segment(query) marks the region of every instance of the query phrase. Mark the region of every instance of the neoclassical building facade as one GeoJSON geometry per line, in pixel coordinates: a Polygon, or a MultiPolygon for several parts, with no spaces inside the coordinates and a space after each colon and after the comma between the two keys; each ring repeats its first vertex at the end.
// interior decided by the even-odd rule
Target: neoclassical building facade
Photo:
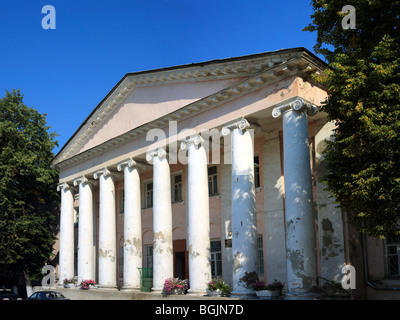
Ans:
{"type": "Polygon", "coordinates": [[[343,278],[342,267],[350,263],[346,219],[318,179],[324,171],[323,151],[334,126],[318,108],[327,96],[326,90],[311,80],[312,74],[323,72],[327,65],[303,47],[126,74],[91,113],[52,161],[51,166],[59,170],[61,199],[58,273],[60,280],[77,276],[78,280],[95,279],[102,288],[140,289],[140,268],[153,268],[153,291],[160,292],[167,277],[189,278],[191,293],[203,293],[209,280],[219,276],[231,284],[233,294],[240,295],[252,293],[242,280],[246,273],[256,272],[259,278],[269,282],[275,279],[285,282],[287,292],[309,292],[319,277],[340,282],[343,278]]]}

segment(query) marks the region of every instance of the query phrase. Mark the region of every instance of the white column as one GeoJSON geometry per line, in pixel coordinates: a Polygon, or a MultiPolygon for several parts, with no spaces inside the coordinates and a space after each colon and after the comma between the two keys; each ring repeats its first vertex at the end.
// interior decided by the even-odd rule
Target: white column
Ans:
{"type": "Polygon", "coordinates": [[[93,191],[92,189],[93,183],[83,176],[73,181],[74,186],[79,185],[79,210],[78,233],[78,283],[84,280],[95,280],[94,255],[93,222],[93,191]]]}
{"type": "Polygon", "coordinates": [[[142,166],[132,159],[127,159],[127,160],[120,162],[117,167],[118,171],[124,171],[124,250],[123,289],[140,289],[140,274],[138,268],[142,268],[142,241],[141,218],[140,178],[139,171],[142,166]]]}
{"type": "Polygon", "coordinates": [[[116,217],[115,194],[114,176],[109,170],[105,168],[94,173],[94,178],[99,180],[99,251],[99,287],[108,288],[117,288],[117,277],[116,270],[117,266],[116,229],[116,217]]]}
{"type": "Polygon", "coordinates": [[[73,190],[70,185],[66,183],[58,184],[57,190],[60,191],[61,189],[61,201],[60,224],[60,239],[59,246],[60,244],[59,257],[59,284],[62,285],[62,281],[66,278],[70,279],[74,277],[74,209],[73,205],[74,201],[74,194],[73,190]]]}
{"type": "Polygon", "coordinates": [[[310,291],[311,287],[316,284],[317,269],[316,252],[316,244],[312,187],[308,131],[307,114],[311,116],[315,114],[317,110],[315,106],[308,104],[303,100],[299,98],[293,102],[274,108],[273,113],[273,117],[279,117],[282,113],[283,117],[284,168],[285,204],[286,238],[287,280],[288,290],[291,292],[306,292],[310,291]]]}
{"type": "Polygon", "coordinates": [[[152,291],[162,291],[165,279],[173,276],[173,255],[172,232],[172,219],[171,196],[170,169],[166,156],[166,151],[162,148],[158,148],[156,151],[148,153],[146,157],[147,161],[153,161],[153,286],[152,291]]]}
{"type": "Polygon", "coordinates": [[[211,259],[210,248],[210,228],[209,205],[208,183],[207,160],[206,150],[203,146],[204,141],[198,134],[182,142],[181,146],[181,150],[188,149],[188,220],[187,229],[189,254],[189,273],[190,293],[205,293],[207,284],[211,279],[211,267],[210,263],[211,259]]]}
{"type": "Polygon", "coordinates": [[[223,127],[222,134],[225,136],[231,133],[232,176],[232,243],[233,265],[233,276],[232,280],[233,286],[232,295],[239,295],[254,294],[254,290],[247,286],[242,279],[245,273],[257,273],[257,233],[254,178],[254,143],[251,130],[247,129],[250,124],[243,118],[223,127]]]}

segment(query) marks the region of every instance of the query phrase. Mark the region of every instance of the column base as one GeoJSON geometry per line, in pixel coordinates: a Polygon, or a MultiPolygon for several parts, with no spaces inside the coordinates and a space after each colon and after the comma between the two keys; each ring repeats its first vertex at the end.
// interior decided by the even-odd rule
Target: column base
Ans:
{"type": "Polygon", "coordinates": [[[321,298],[321,294],[312,292],[308,292],[292,291],[290,292],[285,292],[284,299],[287,300],[318,300],[321,298]]]}
{"type": "Polygon", "coordinates": [[[124,286],[120,289],[122,290],[127,291],[140,291],[141,288],[139,287],[133,286],[129,286],[128,284],[128,286],[124,286]]]}
{"type": "Polygon", "coordinates": [[[162,288],[158,288],[152,287],[151,290],[151,292],[156,293],[160,293],[160,295],[163,291],[163,288],[161,287],[162,288]]]}
{"type": "Polygon", "coordinates": [[[206,290],[196,289],[188,289],[187,292],[188,294],[195,295],[205,295],[207,294],[206,290]]]}
{"type": "Polygon", "coordinates": [[[235,290],[230,293],[230,295],[233,297],[235,297],[247,299],[256,297],[256,294],[254,290],[235,290]]]}
{"type": "Polygon", "coordinates": [[[112,285],[97,285],[98,290],[99,289],[106,290],[110,290],[115,291],[113,290],[118,290],[118,287],[115,285],[116,286],[112,285]]]}

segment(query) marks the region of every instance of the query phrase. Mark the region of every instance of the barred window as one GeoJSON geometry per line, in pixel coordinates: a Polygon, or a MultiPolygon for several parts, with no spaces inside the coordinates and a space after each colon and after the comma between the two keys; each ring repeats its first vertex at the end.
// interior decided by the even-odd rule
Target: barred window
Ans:
{"type": "Polygon", "coordinates": [[[264,235],[261,234],[257,235],[257,251],[258,261],[257,259],[258,265],[258,274],[261,276],[265,275],[264,274],[264,263],[263,244],[263,236],[264,235]]]}
{"type": "Polygon", "coordinates": [[[145,248],[146,255],[145,258],[145,266],[148,268],[152,268],[153,266],[153,245],[147,245],[145,248]]]}
{"type": "Polygon", "coordinates": [[[172,202],[179,202],[183,200],[182,193],[182,175],[180,174],[178,174],[173,176],[172,183],[173,183],[171,193],[172,191],[172,202]]]}
{"type": "Polygon", "coordinates": [[[217,195],[218,193],[218,181],[217,166],[210,166],[212,167],[208,167],[208,176],[209,192],[209,196],[217,195]]]}
{"type": "Polygon", "coordinates": [[[124,189],[120,189],[122,190],[119,190],[119,212],[120,214],[124,214],[124,206],[125,196],[124,189]]]}
{"type": "Polygon", "coordinates": [[[259,156],[255,156],[254,159],[254,180],[255,188],[257,188],[261,186],[260,179],[260,173],[259,160],[259,156]]]}
{"type": "Polygon", "coordinates": [[[391,234],[386,237],[385,245],[386,249],[386,263],[387,275],[390,276],[400,276],[400,265],[399,261],[400,257],[400,235],[395,235],[391,234]]]}
{"type": "Polygon", "coordinates": [[[146,193],[145,206],[146,208],[150,208],[153,207],[153,183],[151,182],[147,182],[145,186],[146,193]]]}
{"type": "Polygon", "coordinates": [[[221,245],[221,241],[219,240],[211,240],[210,244],[211,258],[211,265],[212,277],[214,278],[223,276],[222,275],[222,260],[221,245]]]}

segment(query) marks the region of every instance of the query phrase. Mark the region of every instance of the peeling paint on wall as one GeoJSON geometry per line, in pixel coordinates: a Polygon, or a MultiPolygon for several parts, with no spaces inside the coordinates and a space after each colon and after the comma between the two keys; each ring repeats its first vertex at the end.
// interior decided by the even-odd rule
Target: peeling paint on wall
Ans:
{"type": "Polygon", "coordinates": [[[109,259],[110,261],[114,262],[115,260],[115,256],[112,251],[113,250],[104,250],[100,248],[99,251],[99,253],[100,257],[109,259]]]}
{"type": "Polygon", "coordinates": [[[125,248],[128,249],[129,253],[132,255],[133,255],[137,256],[141,258],[142,256],[142,243],[141,239],[135,238],[134,237],[131,241],[130,239],[125,240],[124,245],[125,248]]]}
{"type": "Polygon", "coordinates": [[[339,255],[340,254],[336,251],[340,246],[341,245],[335,243],[334,231],[332,222],[327,218],[324,218],[321,223],[322,229],[322,247],[321,251],[322,257],[323,255],[327,261],[329,257],[334,257],[339,255]]]}

